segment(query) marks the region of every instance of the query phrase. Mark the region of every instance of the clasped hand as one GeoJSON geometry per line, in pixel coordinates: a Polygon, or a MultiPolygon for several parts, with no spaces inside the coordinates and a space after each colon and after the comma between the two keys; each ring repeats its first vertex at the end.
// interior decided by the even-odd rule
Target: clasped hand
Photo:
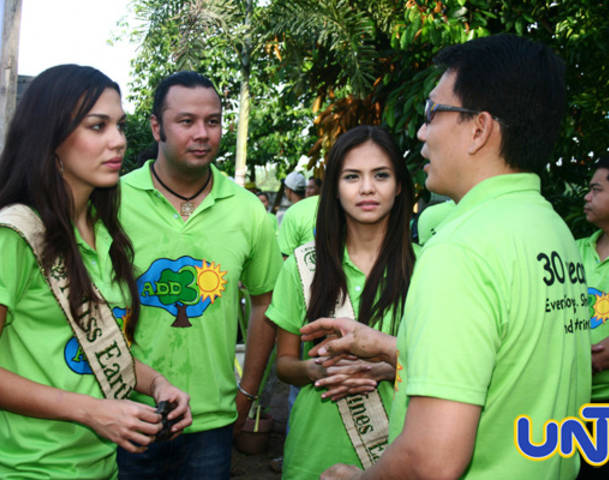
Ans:
{"type": "MultiPolygon", "coordinates": [[[[94,406],[89,413],[88,425],[92,428],[101,436],[110,440],[131,453],[140,453],[146,450],[148,445],[154,441],[156,434],[162,429],[162,418],[160,414],[156,413],[155,408],[148,405],[127,400],[101,399],[99,405],[94,406]]],[[[189,405],[189,395],[170,384],[162,377],[154,383],[152,395],[157,403],[163,400],[176,403],[176,408],[168,414],[167,418],[171,420],[182,416],[181,420],[171,427],[172,439],[176,437],[188,426],[192,423],[192,417],[189,405]]]]}
{"type": "Polygon", "coordinates": [[[351,394],[371,391],[375,389],[379,380],[378,373],[371,363],[360,359],[346,358],[340,358],[332,365],[327,367],[323,367],[323,363],[330,359],[327,357],[319,357],[311,361],[316,363],[321,374],[314,382],[315,387],[322,387],[328,389],[320,396],[336,401],[345,396],[351,394]]]}
{"type": "Polygon", "coordinates": [[[318,356],[314,361],[319,366],[317,378],[313,378],[316,387],[324,387],[328,389],[322,394],[322,398],[330,398],[335,401],[347,395],[375,390],[379,381],[394,379],[394,367],[383,361],[379,355],[381,351],[377,345],[379,336],[383,334],[354,320],[345,318],[323,318],[304,326],[301,330],[303,340],[310,340],[324,337],[323,341],[309,351],[309,356],[313,357],[318,356]]]}

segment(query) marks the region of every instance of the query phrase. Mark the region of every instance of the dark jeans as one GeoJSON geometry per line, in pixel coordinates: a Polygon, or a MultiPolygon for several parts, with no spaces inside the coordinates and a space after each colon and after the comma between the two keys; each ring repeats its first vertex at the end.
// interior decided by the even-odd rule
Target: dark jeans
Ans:
{"type": "Polygon", "coordinates": [[[221,428],[189,434],[183,434],[172,441],[160,442],[151,444],[146,452],[139,454],[132,454],[119,447],[117,454],[117,461],[119,468],[119,480],[176,480],[180,479],[187,480],[229,480],[230,472],[232,441],[232,424],[221,428]]]}

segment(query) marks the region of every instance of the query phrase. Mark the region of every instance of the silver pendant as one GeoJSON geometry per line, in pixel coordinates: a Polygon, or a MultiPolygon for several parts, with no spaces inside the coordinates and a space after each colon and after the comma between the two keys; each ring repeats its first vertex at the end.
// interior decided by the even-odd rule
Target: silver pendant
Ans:
{"type": "Polygon", "coordinates": [[[180,212],[183,217],[189,217],[193,212],[195,208],[192,202],[188,201],[182,203],[180,208],[180,212]]]}

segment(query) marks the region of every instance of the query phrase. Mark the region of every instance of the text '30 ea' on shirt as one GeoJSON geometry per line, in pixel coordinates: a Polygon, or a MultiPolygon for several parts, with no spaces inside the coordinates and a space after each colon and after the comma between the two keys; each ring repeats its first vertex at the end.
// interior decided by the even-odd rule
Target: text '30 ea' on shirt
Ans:
{"type": "Polygon", "coordinates": [[[550,419],[561,420],[568,416],[578,416],[579,407],[590,399],[590,342],[585,279],[577,273],[582,261],[570,231],[540,193],[540,180],[535,174],[518,173],[493,177],[478,184],[463,197],[437,234],[425,245],[416,265],[407,300],[405,315],[397,338],[398,358],[395,397],[390,418],[390,441],[402,431],[409,396],[425,396],[478,405],[481,411],[472,458],[462,477],[468,479],[575,479],[579,466],[579,455],[563,458],[557,454],[544,461],[533,461],[521,455],[514,444],[514,420],[521,415],[529,415],[533,426],[533,442],[543,442],[543,424],[550,419]]]}

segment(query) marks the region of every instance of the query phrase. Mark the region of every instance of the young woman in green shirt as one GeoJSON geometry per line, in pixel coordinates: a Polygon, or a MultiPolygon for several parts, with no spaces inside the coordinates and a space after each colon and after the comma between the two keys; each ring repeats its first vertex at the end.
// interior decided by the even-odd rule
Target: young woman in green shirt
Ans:
{"type": "MultiPolygon", "coordinates": [[[[85,315],[81,309],[84,299],[95,313],[105,301],[118,312],[129,312],[121,317],[126,337],[132,342],[139,311],[139,300],[131,265],[132,247],[117,219],[119,196],[117,184],[126,145],[124,133],[125,115],[122,109],[119,86],[98,70],[75,65],[63,65],[49,68],[32,81],[19,104],[9,129],[0,162],[0,208],[23,204],[38,215],[44,226],[44,239],[40,261],[43,271],[55,275],[56,260],[61,257],[69,284],[69,311],[76,321],[72,327],[58,304],[32,251],[24,239],[12,228],[0,228],[0,250],[3,254],[0,270],[0,478],[116,478],[115,449],[118,444],[131,451],[143,451],[161,429],[161,417],[152,407],[127,400],[105,398],[74,335],[81,329],[90,343],[99,334],[100,318],[97,314],[85,315]],[[94,283],[104,298],[99,298],[94,283]]],[[[158,402],[164,400],[178,404],[168,418],[184,417],[172,429],[174,436],[191,423],[188,395],[173,386],[157,372],[127,355],[131,370],[135,372],[135,389],[151,396],[158,402]]],[[[112,346],[96,358],[103,367],[103,373],[111,384],[122,381],[121,375],[116,374],[119,351],[112,346]]],[[[120,335],[110,314],[110,326],[120,335]]]]}
{"type": "Polygon", "coordinates": [[[349,395],[378,390],[385,410],[390,408],[395,370],[387,363],[372,364],[359,359],[345,358],[336,365],[326,368],[305,354],[312,345],[305,343],[302,356],[299,329],[305,322],[333,315],[338,301],[348,296],[357,320],[394,336],[401,318],[414,262],[414,254],[410,240],[409,223],[413,205],[413,186],[403,158],[389,135],[378,126],[359,126],[340,136],[330,152],[317,215],[315,246],[315,271],[310,289],[311,297],[307,306],[295,257],[288,257],[278,280],[267,316],[278,325],[278,375],[284,381],[302,387],[290,415],[290,427],[284,452],[283,477],[289,479],[316,479],[327,468],[337,462],[361,464],[341,419],[338,407],[333,401],[349,395]]]}

